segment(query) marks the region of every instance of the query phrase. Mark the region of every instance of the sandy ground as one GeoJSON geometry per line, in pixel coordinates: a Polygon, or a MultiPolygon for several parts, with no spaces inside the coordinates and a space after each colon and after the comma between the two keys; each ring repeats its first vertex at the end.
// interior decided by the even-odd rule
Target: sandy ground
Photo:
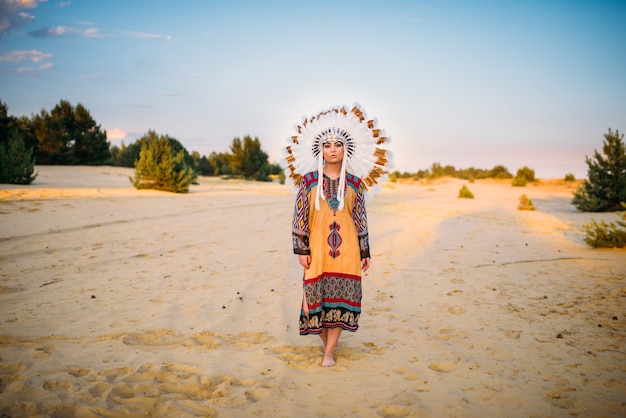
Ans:
{"type": "Polygon", "coordinates": [[[510,182],[445,180],[411,184],[387,183],[368,202],[373,267],[364,275],[364,300],[359,332],[342,334],[335,369],[322,368],[319,338],[298,336],[297,323],[301,293],[301,269],[291,251],[291,218],[294,195],[286,185],[202,178],[188,195],[134,190],[128,180],[131,169],[107,167],[37,167],[39,178],[30,186],[0,185],[0,416],[83,417],[173,416],[370,417],[492,417],[626,416],[626,251],[594,249],[584,244],[582,225],[592,219],[616,220],[616,215],[579,213],[570,203],[574,186],[544,182],[523,188],[511,187],[510,182]],[[537,211],[517,210],[522,193],[533,199],[537,211]],[[476,199],[457,199],[462,184],[467,184],[476,199]]]}

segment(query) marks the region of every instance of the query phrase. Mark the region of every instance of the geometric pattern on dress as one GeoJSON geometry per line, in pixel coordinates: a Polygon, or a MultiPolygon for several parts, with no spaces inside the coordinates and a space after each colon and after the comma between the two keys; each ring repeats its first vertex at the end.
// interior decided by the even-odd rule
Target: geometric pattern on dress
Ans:
{"type": "Polygon", "coordinates": [[[293,248],[295,254],[306,255],[310,255],[309,239],[310,235],[309,224],[309,196],[311,188],[317,183],[317,173],[309,173],[303,177],[297,194],[293,213],[292,228],[293,248]]]}
{"type": "Polygon", "coordinates": [[[331,179],[324,175],[323,182],[323,187],[324,195],[331,210],[332,210],[335,215],[339,206],[338,192],[340,179],[331,179]]]}
{"type": "Polygon", "coordinates": [[[321,333],[323,328],[330,328],[339,327],[348,331],[357,331],[361,310],[362,288],[360,276],[345,275],[334,273],[326,273],[315,279],[306,280],[304,284],[304,290],[309,311],[308,313],[301,311],[299,326],[301,335],[321,333]]]}
{"type": "Polygon", "coordinates": [[[330,233],[328,237],[327,241],[330,247],[329,255],[334,259],[340,256],[339,248],[342,243],[342,239],[339,233],[341,226],[337,222],[333,222],[333,223],[329,225],[330,233]]]}
{"type": "Polygon", "coordinates": [[[353,178],[349,179],[347,177],[347,183],[354,187],[356,193],[355,204],[353,210],[352,215],[357,231],[357,236],[363,236],[368,234],[367,216],[365,204],[364,194],[364,190],[363,186],[361,182],[357,177],[351,176],[353,178]]]}

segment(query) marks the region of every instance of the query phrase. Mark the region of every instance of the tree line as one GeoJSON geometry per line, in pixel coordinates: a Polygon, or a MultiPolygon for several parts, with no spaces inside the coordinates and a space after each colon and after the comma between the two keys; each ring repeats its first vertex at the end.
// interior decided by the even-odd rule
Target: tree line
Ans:
{"type": "Polygon", "coordinates": [[[451,165],[443,166],[440,162],[436,162],[431,165],[430,169],[420,170],[414,173],[394,171],[390,176],[391,180],[401,178],[406,179],[410,178],[415,180],[424,179],[429,179],[445,177],[450,177],[468,180],[477,180],[490,178],[501,179],[511,179],[514,177],[504,165],[497,165],[490,169],[484,169],[472,167],[464,169],[457,169],[451,165]]]}
{"type": "MultiPolygon", "coordinates": [[[[183,152],[183,157],[181,163],[190,168],[196,175],[241,177],[254,180],[267,181],[271,179],[270,175],[279,173],[281,169],[279,165],[269,163],[267,154],[262,149],[259,139],[246,136],[242,139],[234,138],[230,148],[230,152],[212,153],[207,157],[195,151],[189,153],[177,139],[150,131],[131,144],[112,145],[107,139],[106,132],[94,119],[88,110],[80,103],[75,106],[63,99],[49,111],[42,109],[39,113],[28,116],[15,117],[9,114],[7,105],[0,100],[0,156],[5,155],[2,166],[8,166],[8,151],[12,154],[11,160],[14,166],[19,160],[19,167],[12,170],[18,173],[24,171],[21,167],[35,164],[48,165],[106,165],[134,167],[140,156],[142,148],[157,138],[166,140],[174,153],[183,152]]],[[[35,178],[31,175],[23,175],[21,181],[10,181],[14,183],[29,184],[35,178]]]]}
{"type": "MultiPolygon", "coordinates": [[[[62,100],[49,112],[44,109],[30,117],[17,117],[9,115],[7,105],[0,100],[0,183],[29,184],[38,176],[34,169],[34,164],[90,165],[115,165],[135,168],[135,177],[129,179],[136,188],[154,188],[184,193],[199,175],[236,177],[264,181],[271,180],[271,175],[284,174],[279,164],[270,164],[258,138],[234,138],[230,147],[230,152],[212,153],[207,157],[194,151],[190,154],[180,142],[174,138],[150,131],[130,145],[111,146],[105,132],[81,103],[73,107],[67,100],[62,100]]],[[[579,210],[592,212],[613,211],[619,210],[626,201],[626,151],[622,134],[610,129],[604,136],[602,153],[595,151],[593,158],[587,156],[588,177],[574,193],[573,203],[579,210]]],[[[459,170],[435,162],[429,170],[421,170],[414,174],[394,172],[390,176],[392,181],[405,177],[430,178],[449,176],[471,180],[489,178],[513,178],[513,186],[523,186],[529,181],[534,181],[534,170],[523,166],[514,178],[505,166],[498,165],[490,170],[471,168],[459,170]]]]}

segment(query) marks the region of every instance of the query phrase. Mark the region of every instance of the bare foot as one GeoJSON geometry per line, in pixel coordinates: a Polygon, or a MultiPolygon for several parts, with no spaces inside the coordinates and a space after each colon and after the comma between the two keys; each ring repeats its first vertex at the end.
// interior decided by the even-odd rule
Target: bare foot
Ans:
{"type": "Polygon", "coordinates": [[[336,364],[333,353],[329,353],[331,354],[324,354],[323,360],[322,363],[322,367],[334,367],[336,364]]]}

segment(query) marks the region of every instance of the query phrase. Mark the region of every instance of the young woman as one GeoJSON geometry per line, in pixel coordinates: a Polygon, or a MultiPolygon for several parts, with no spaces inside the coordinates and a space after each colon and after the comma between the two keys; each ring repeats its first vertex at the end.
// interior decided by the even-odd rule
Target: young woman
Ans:
{"type": "MultiPolygon", "coordinates": [[[[319,334],[324,346],[323,367],[332,367],[336,365],[334,354],[337,343],[343,330],[354,332],[358,329],[362,295],[361,274],[370,267],[370,255],[367,216],[364,195],[366,182],[350,171],[350,159],[359,155],[357,151],[359,144],[353,132],[362,119],[355,109],[350,113],[335,110],[320,114],[313,122],[305,125],[308,131],[293,139],[293,145],[286,150],[292,157],[286,158],[292,169],[292,178],[299,179],[292,224],[293,249],[304,269],[302,304],[299,323],[300,335],[319,334]],[[297,148],[302,145],[312,154],[316,167],[298,176],[295,161],[298,155],[297,148]]],[[[371,185],[374,178],[378,176],[381,164],[366,173],[371,185]]],[[[386,163],[386,151],[379,150],[378,157],[382,152],[382,158],[370,158],[378,163],[386,163]]],[[[368,134],[381,143],[386,139],[377,136],[380,130],[368,134]]]]}
{"type": "Polygon", "coordinates": [[[340,189],[345,148],[341,139],[330,135],[322,141],[324,164],[321,180],[316,172],[311,172],[303,177],[296,200],[293,222],[294,253],[299,254],[299,262],[304,268],[304,294],[299,324],[301,335],[319,334],[324,345],[323,367],[335,366],[334,351],[343,329],[356,332],[361,309],[361,271],[366,271],[370,265],[367,220],[362,182],[359,178],[349,174],[345,175],[345,183],[343,193],[343,209],[339,208],[340,189]],[[316,196],[320,189],[323,201],[317,209],[312,196],[316,196]]]}

